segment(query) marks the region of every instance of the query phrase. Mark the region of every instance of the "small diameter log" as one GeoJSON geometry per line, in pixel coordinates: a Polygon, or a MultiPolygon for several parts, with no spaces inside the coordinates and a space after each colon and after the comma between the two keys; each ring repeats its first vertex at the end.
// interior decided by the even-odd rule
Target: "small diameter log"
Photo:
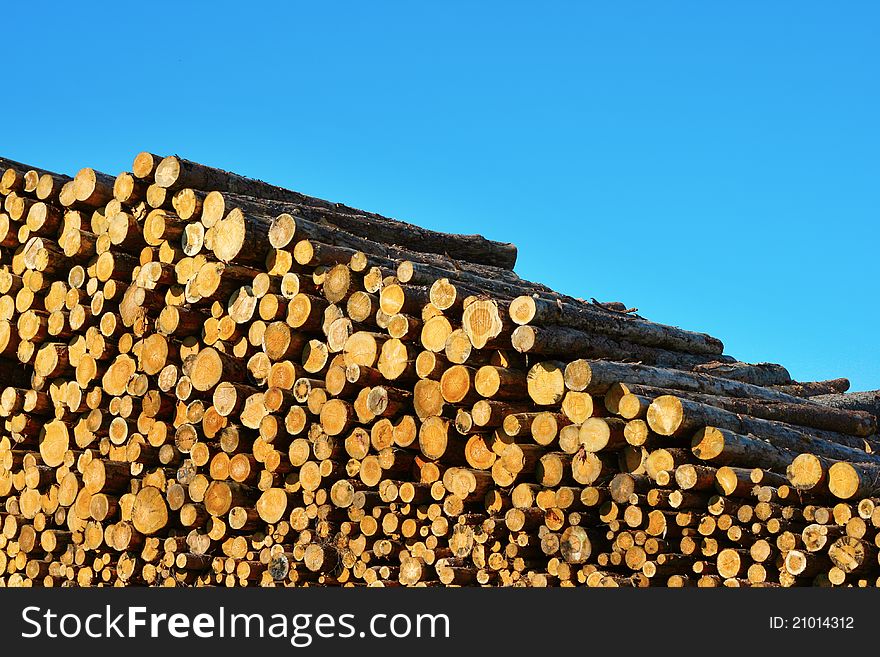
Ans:
{"type": "Polygon", "coordinates": [[[581,304],[546,300],[522,295],[510,303],[510,317],[516,324],[523,325],[533,324],[539,326],[565,326],[576,329],[631,340],[638,343],[686,353],[721,354],[724,346],[720,341],[705,334],[686,331],[673,327],[657,324],[620,313],[610,312],[585,303],[581,304]]]}
{"type": "Polygon", "coordinates": [[[581,359],[570,362],[566,368],[566,385],[572,390],[589,392],[593,394],[603,394],[616,383],[623,383],[648,386],[661,389],[688,391],[726,397],[767,400],[796,404],[803,404],[803,399],[781,391],[777,388],[768,388],[710,375],[629,363],[617,363],[609,361],[585,360],[581,359]]]}
{"type": "Polygon", "coordinates": [[[512,333],[511,340],[513,347],[520,353],[548,356],[570,356],[582,358],[636,359],[652,365],[689,369],[698,364],[707,362],[713,356],[684,354],[667,350],[644,346],[623,340],[619,340],[563,326],[538,327],[534,326],[519,326],[512,333]]]}
{"type": "MultiPolygon", "coordinates": [[[[297,219],[301,216],[330,225],[354,235],[390,245],[396,245],[415,252],[442,255],[453,253],[461,260],[499,268],[503,270],[512,270],[516,259],[516,247],[510,244],[491,241],[479,235],[466,235],[439,233],[372,213],[365,213],[300,195],[299,202],[289,198],[276,200],[290,201],[303,204],[298,207],[288,207],[297,219]],[[315,212],[309,206],[320,205],[321,209],[315,212]]],[[[277,228],[272,236],[276,248],[282,248],[293,236],[296,230],[289,228],[293,221],[285,220],[284,225],[277,228]]]]}
{"type": "Polygon", "coordinates": [[[787,385],[793,382],[786,368],[778,364],[768,363],[747,364],[743,363],[721,363],[715,362],[693,367],[695,372],[704,373],[728,379],[736,380],[759,386],[787,385]]]}
{"type": "Polygon", "coordinates": [[[873,415],[875,418],[880,419],[880,391],[874,391],[856,392],[841,394],[827,394],[810,397],[810,401],[833,408],[849,411],[859,411],[873,415]]]}
{"type": "Polygon", "coordinates": [[[815,382],[802,382],[785,385],[775,386],[774,389],[787,394],[798,397],[807,398],[819,395],[834,394],[844,393],[849,389],[850,383],[848,379],[842,378],[815,382]]]}

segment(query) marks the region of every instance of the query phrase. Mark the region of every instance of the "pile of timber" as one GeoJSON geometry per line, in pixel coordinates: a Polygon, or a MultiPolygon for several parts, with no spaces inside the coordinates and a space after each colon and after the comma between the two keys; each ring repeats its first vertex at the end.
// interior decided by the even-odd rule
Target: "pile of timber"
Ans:
{"type": "Polygon", "coordinates": [[[874,585],[880,577],[880,467],[877,393],[846,394],[846,379],[798,384],[780,364],[745,364],[725,354],[718,338],[647,321],[622,304],[573,299],[515,275],[516,247],[480,237],[439,233],[178,158],[142,153],[116,178],[85,167],[72,178],[0,158],[0,417],[0,586],[399,586],[719,586],[874,585]]]}

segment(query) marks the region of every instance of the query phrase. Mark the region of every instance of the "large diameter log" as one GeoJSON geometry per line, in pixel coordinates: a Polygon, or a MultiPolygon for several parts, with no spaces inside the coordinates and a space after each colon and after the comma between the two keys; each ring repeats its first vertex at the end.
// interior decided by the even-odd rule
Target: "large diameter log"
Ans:
{"type": "Polygon", "coordinates": [[[818,552],[824,549],[828,546],[828,542],[835,540],[840,534],[832,527],[816,523],[812,523],[804,528],[801,533],[801,537],[804,544],[805,549],[811,552],[818,552]]]}
{"type": "Polygon", "coordinates": [[[668,389],[688,391],[728,397],[759,399],[797,404],[803,403],[803,399],[777,390],[705,374],[649,366],[645,365],[598,360],[575,360],[566,367],[566,385],[572,390],[589,392],[593,394],[605,394],[611,386],[617,383],[632,383],[668,389]]]}
{"type": "Polygon", "coordinates": [[[285,490],[278,488],[269,488],[262,493],[256,504],[256,509],[261,519],[268,523],[276,523],[283,517],[288,505],[288,495],[285,490]]]}
{"type": "Polygon", "coordinates": [[[476,300],[465,308],[462,317],[462,327],[474,347],[481,349],[497,338],[506,330],[510,329],[508,321],[503,315],[498,303],[493,300],[476,300]]]}
{"type": "Polygon", "coordinates": [[[219,351],[210,346],[201,350],[194,356],[188,358],[185,364],[185,370],[188,374],[194,388],[200,391],[206,391],[211,389],[223,379],[229,381],[236,382],[244,380],[245,364],[239,359],[219,351]]]}
{"type": "MultiPolygon", "coordinates": [[[[429,460],[435,461],[444,456],[449,446],[449,421],[435,415],[424,420],[419,431],[419,448],[422,454],[429,460]]],[[[461,441],[462,445],[465,441],[461,441]]]]}
{"type": "Polygon", "coordinates": [[[478,369],[474,377],[474,387],[481,396],[498,400],[523,399],[527,394],[525,377],[521,371],[492,365],[486,365],[478,369]]]}
{"type": "Polygon", "coordinates": [[[827,558],[813,553],[806,552],[796,549],[792,549],[785,555],[784,562],[785,572],[797,577],[814,577],[827,568],[829,564],[827,558]]]}
{"type": "Polygon", "coordinates": [[[522,295],[510,303],[510,318],[518,325],[534,324],[539,326],[560,325],[628,340],[642,344],[688,353],[719,355],[723,353],[722,341],[705,334],[692,332],[597,308],[588,304],[575,304],[558,300],[554,302],[522,295]]]}
{"type": "Polygon", "coordinates": [[[69,365],[69,353],[67,345],[59,343],[46,343],[38,350],[35,358],[33,367],[36,374],[42,377],[48,378],[57,376],[63,372],[69,365]]]}
{"type": "Polygon", "coordinates": [[[536,404],[543,406],[550,406],[560,403],[565,394],[564,373],[564,364],[556,361],[547,361],[537,363],[529,369],[526,379],[529,396],[536,404]]]}
{"type": "Polygon", "coordinates": [[[328,435],[333,436],[341,434],[350,428],[355,420],[355,412],[353,406],[349,403],[340,399],[331,399],[322,406],[320,413],[321,426],[328,435]]]}
{"type": "Polygon", "coordinates": [[[144,486],[136,495],[132,509],[132,523],[137,531],[145,535],[151,535],[163,529],[168,523],[169,518],[168,509],[165,498],[161,490],[153,486],[144,486]]]}
{"type": "Polygon", "coordinates": [[[871,462],[880,463],[880,456],[863,451],[866,442],[861,438],[817,430],[804,430],[784,423],[739,415],[735,413],[671,395],[664,395],[654,400],[648,410],[647,421],[652,430],[663,436],[692,436],[698,430],[707,426],[722,428],[741,434],[753,434],[786,449],[801,452],[809,452],[837,460],[852,460],[856,462],[871,462]]]}
{"type": "Polygon", "coordinates": [[[873,497],[880,491],[880,465],[856,464],[845,462],[838,462],[830,466],[827,474],[829,491],[837,498],[845,500],[873,497]]]}
{"type": "Polygon", "coordinates": [[[113,198],[113,189],[115,178],[89,168],[84,168],[79,171],[74,179],[74,194],[77,201],[90,206],[95,207],[105,204],[113,198]]]}
{"type": "Polygon", "coordinates": [[[53,420],[42,427],[40,431],[39,453],[43,463],[48,466],[56,468],[63,463],[69,447],[69,432],[67,426],[59,420],[53,420]]]}
{"type": "Polygon", "coordinates": [[[611,451],[618,450],[627,444],[623,432],[625,422],[617,418],[596,418],[588,418],[581,426],[579,430],[579,442],[588,452],[611,451]]]}
{"type": "Polygon", "coordinates": [[[440,391],[445,401],[454,404],[472,404],[479,400],[477,392],[474,385],[474,373],[473,369],[463,365],[454,365],[446,370],[443,374],[440,381],[440,391]]]}
{"type": "Polygon", "coordinates": [[[207,511],[213,516],[222,516],[235,506],[243,506],[252,507],[255,503],[253,499],[253,490],[246,485],[232,481],[213,481],[204,492],[204,505],[207,511]]]}
{"type": "Polygon", "coordinates": [[[827,474],[831,463],[825,459],[812,454],[799,454],[786,469],[786,475],[791,485],[797,490],[818,493],[827,492],[827,474]]]}
{"type": "MultiPolygon", "coordinates": [[[[793,425],[825,430],[863,437],[869,437],[876,433],[878,428],[876,417],[862,411],[841,409],[825,406],[805,400],[800,403],[793,403],[711,395],[686,391],[674,391],[676,395],[695,401],[728,410],[733,412],[758,418],[783,422],[793,425]]],[[[630,391],[636,394],[642,394],[655,398],[673,391],[653,387],[630,384],[630,391]]]]}
{"type": "Polygon", "coordinates": [[[864,572],[877,564],[875,556],[877,551],[875,547],[860,539],[848,536],[843,536],[835,541],[829,549],[828,556],[835,565],[846,573],[853,573],[864,572]]]}
{"type": "Polygon", "coordinates": [[[577,564],[584,563],[588,561],[593,552],[593,547],[592,542],[588,533],[583,527],[567,527],[560,538],[560,551],[563,558],[567,563],[577,564]]]}
{"type": "Polygon", "coordinates": [[[246,214],[234,209],[213,227],[212,249],[217,258],[224,262],[230,262],[234,260],[245,263],[258,264],[263,263],[270,248],[266,240],[269,223],[261,218],[246,214]]]}
{"type": "Polygon", "coordinates": [[[752,436],[741,435],[728,430],[714,427],[704,427],[696,432],[692,438],[691,449],[697,458],[718,465],[732,465],[744,467],[759,467],[784,472],[799,454],[795,451],[786,449],[752,436]]]}
{"type": "Polygon", "coordinates": [[[162,157],[145,151],[137,154],[133,161],[132,168],[132,172],[135,177],[142,180],[152,180],[158,165],[162,160],[162,157]]]}

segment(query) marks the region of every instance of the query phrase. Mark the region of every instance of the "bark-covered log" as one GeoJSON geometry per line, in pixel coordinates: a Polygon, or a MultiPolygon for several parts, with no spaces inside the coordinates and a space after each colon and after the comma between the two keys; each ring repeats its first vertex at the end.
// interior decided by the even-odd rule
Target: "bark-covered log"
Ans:
{"type": "Polygon", "coordinates": [[[873,584],[880,572],[874,547],[880,519],[880,461],[874,416],[851,406],[855,395],[825,404],[804,397],[846,389],[845,381],[795,384],[781,365],[738,363],[712,337],[650,323],[622,304],[573,299],[492,264],[512,267],[514,248],[472,236],[446,236],[186,161],[141,153],[127,172],[112,179],[86,167],[74,179],[15,166],[0,179],[0,295],[0,419],[0,586],[455,586],[765,586],[873,584]]]}
{"type": "Polygon", "coordinates": [[[871,414],[880,422],[880,391],[876,391],[855,392],[836,394],[818,395],[811,397],[811,401],[833,408],[849,411],[858,411],[871,414]]]}
{"type": "Polygon", "coordinates": [[[848,379],[844,378],[839,378],[824,381],[810,382],[798,382],[785,385],[774,386],[774,388],[780,391],[794,396],[803,397],[811,397],[820,395],[844,393],[849,389],[850,383],[848,379]]]}
{"type": "Polygon", "coordinates": [[[569,389],[597,394],[603,394],[613,385],[620,382],[638,384],[662,388],[703,393],[712,395],[765,400],[796,404],[804,402],[801,398],[782,392],[775,388],[758,386],[730,379],[694,372],[686,372],[674,369],[661,368],[644,365],[597,360],[579,360],[570,362],[566,369],[566,383],[569,389]]]}
{"type": "Polygon", "coordinates": [[[380,242],[398,245],[411,250],[423,253],[433,253],[466,261],[510,270],[514,268],[518,251],[513,244],[491,241],[480,235],[467,235],[439,233],[410,224],[370,213],[350,213],[303,207],[298,209],[301,215],[317,223],[327,223],[338,227],[348,232],[380,242]]]}
{"type": "MultiPolygon", "coordinates": [[[[513,244],[491,241],[480,235],[466,235],[442,233],[372,213],[352,209],[343,205],[307,196],[222,171],[203,167],[172,158],[165,158],[157,169],[156,179],[159,186],[176,188],[181,186],[225,191],[226,211],[236,206],[247,212],[255,212],[273,216],[284,214],[316,224],[334,226],[348,233],[369,239],[374,242],[400,246],[415,252],[436,254],[459,260],[511,271],[516,261],[517,249],[513,244]]],[[[276,233],[273,244],[277,242],[280,234],[276,233]]]]}
{"type": "Polygon", "coordinates": [[[868,437],[876,434],[878,429],[877,420],[873,415],[862,411],[842,409],[824,406],[813,402],[816,398],[804,403],[792,403],[712,395],[683,391],[672,391],[654,387],[631,384],[626,387],[632,392],[653,398],[672,393],[691,400],[725,409],[737,413],[763,419],[779,421],[798,426],[825,430],[863,437],[868,437]]]}
{"type": "Polygon", "coordinates": [[[791,384],[792,380],[787,369],[780,365],[771,363],[746,364],[742,363],[711,363],[695,366],[694,371],[761,386],[784,385],[791,384]]]}
{"type": "Polygon", "coordinates": [[[517,327],[512,334],[511,340],[514,348],[519,352],[544,356],[562,356],[584,358],[606,358],[616,360],[630,360],[661,367],[672,367],[689,370],[705,363],[714,362],[714,356],[678,353],[662,349],[649,347],[624,340],[619,340],[563,326],[553,326],[543,327],[526,325],[517,327]]]}
{"type": "Polygon", "coordinates": [[[587,331],[593,331],[619,338],[628,339],[653,346],[690,353],[720,355],[723,351],[723,344],[717,339],[702,333],[696,333],[631,317],[627,314],[599,309],[586,303],[578,304],[559,301],[555,302],[521,295],[510,304],[510,317],[518,325],[534,324],[539,326],[560,325],[587,331]]]}
{"type": "Polygon", "coordinates": [[[793,451],[813,453],[833,459],[880,463],[880,456],[863,450],[867,445],[864,439],[837,433],[814,430],[808,431],[783,423],[744,416],[711,406],[669,395],[665,395],[654,400],[648,410],[647,421],[652,430],[661,435],[689,437],[704,427],[715,427],[746,435],[753,434],[773,444],[793,451]]]}

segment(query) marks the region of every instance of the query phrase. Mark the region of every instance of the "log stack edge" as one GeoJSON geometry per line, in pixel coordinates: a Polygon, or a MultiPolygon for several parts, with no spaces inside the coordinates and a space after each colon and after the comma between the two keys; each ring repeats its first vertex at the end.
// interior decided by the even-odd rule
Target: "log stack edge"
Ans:
{"type": "Polygon", "coordinates": [[[713,336],[650,322],[622,304],[575,299],[515,275],[516,247],[479,236],[439,233],[179,158],[139,153],[128,171],[114,177],[86,167],[71,177],[0,158],[0,201],[0,586],[764,586],[872,586],[880,582],[880,397],[877,392],[847,393],[847,379],[796,383],[781,364],[738,362],[713,336]]]}

